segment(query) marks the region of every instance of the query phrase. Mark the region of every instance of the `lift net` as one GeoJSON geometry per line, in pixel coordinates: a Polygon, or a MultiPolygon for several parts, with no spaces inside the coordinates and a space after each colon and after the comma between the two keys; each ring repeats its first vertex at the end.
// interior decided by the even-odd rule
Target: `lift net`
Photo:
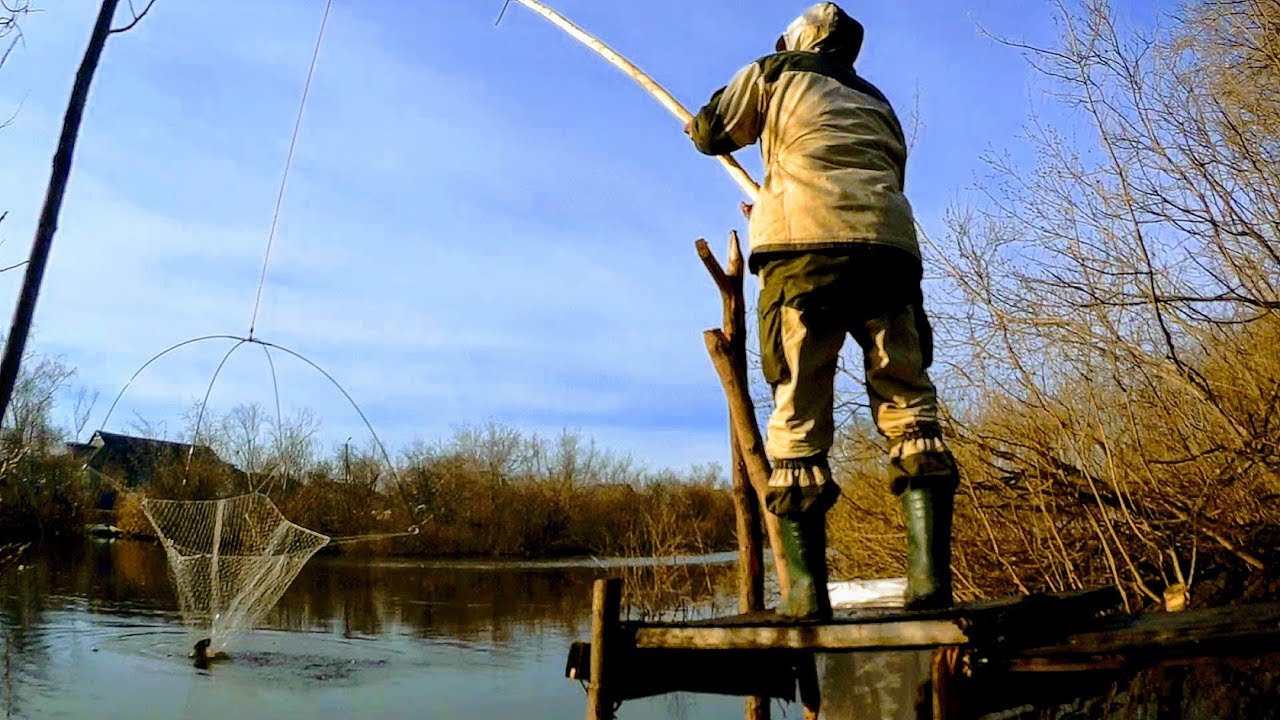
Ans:
{"type": "Polygon", "coordinates": [[[290,522],[266,495],[256,493],[209,501],[145,500],[142,508],[158,533],[176,585],[183,619],[189,629],[211,639],[212,649],[224,649],[230,637],[253,628],[276,603],[312,555],[329,542],[330,538],[290,522]]]}

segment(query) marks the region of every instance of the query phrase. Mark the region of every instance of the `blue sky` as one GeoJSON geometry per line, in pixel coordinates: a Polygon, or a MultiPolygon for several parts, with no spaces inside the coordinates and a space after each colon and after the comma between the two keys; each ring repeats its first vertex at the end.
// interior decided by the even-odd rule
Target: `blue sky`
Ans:
{"type": "MultiPolygon", "coordinates": [[[[500,2],[336,0],[320,55],[269,268],[256,334],[310,357],[344,384],[391,447],[445,437],[454,425],[492,421],[548,434],[571,427],[654,468],[726,459],[724,402],[700,336],[719,321],[719,298],[691,247],[703,235],[720,251],[728,229],[741,226],[738,190],[716,163],[695,153],[673,118],[627,78],[518,4],[494,27],[500,2]]],[[[109,42],[90,98],[74,171],[36,317],[35,347],[79,368],[79,382],[102,393],[93,427],[132,372],[164,347],[204,334],[247,332],[275,195],[323,0],[189,2],[159,0],[143,24],[109,42]]],[[[918,98],[923,127],[909,165],[909,194],[926,229],[939,236],[941,213],[979,174],[984,150],[1011,146],[1039,89],[1018,54],[981,36],[978,26],[1043,43],[1054,37],[1048,5],[1024,0],[926,0],[845,5],[868,29],[859,69],[908,114],[918,98]]],[[[774,37],[807,3],[734,0],[615,2],[557,0],[553,5],[645,69],[693,111],[740,66],[771,49],[774,37]]],[[[20,110],[0,135],[1,265],[25,259],[69,87],[96,10],[89,0],[39,0],[42,12],[27,19],[25,44],[0,72],[0,116],[20,110]]],[[[193,345],[156,362],[130,388],[106,428],[128,431],[134,413],[178,427],[178,413],[200,397],[229,342],[193,345]]],[[[311,369],[284,357],[277,360],[283,403],[314,408],[323,422],[326,445],[368,435],[340,394],[311,369]]],[[[273,398],[262,351],[247,346],[233,356],[212,394],[214,408],[273,398]]],[[[19,272],[0,275],[7,312],[18,292],[19,272]]],[[[756,149],[739,156],[758,179],[756,149]]]]}

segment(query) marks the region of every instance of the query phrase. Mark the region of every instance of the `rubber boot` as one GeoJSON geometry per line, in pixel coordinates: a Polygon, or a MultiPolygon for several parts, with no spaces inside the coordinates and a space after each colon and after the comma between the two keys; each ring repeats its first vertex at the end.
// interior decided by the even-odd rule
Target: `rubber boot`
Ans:
{"type": "Polygon", "coordinates": [[[949,484],[907,488],[901,495],[907,534],[907,589],[905,595],[905,605],[907,610],[932,610],[948,608],[953,605],[951,574],[951,532],[955,490],[949,484]]]}
{"type": "Polygon", "coordinates": [[[810,621],[821,621],[830,619],[832,614],[828,591],[828,576],[826,560],[826,539],[825,512],[810,512],[794,516],[777,516],[789,579],[787,597],[779,608],[779,615],[810,621]]]}

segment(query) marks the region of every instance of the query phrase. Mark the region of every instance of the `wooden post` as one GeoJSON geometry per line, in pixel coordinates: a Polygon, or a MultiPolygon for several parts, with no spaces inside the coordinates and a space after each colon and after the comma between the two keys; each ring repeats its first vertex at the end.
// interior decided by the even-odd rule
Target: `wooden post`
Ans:
{"type": "MultiPolygon", "coordinates": [[[[750,427],[734,421],[735,405],[733,398],[729,396],[730,432],[733,492],[738,543],[738,572],[739,612],[746,613],[764,610],[764,574],[763,570],[760,495],[748,469],[744,449],[753,439],[763,455],[753,409],[747,415],[750,427]]],[[[724,381],[722,366],[725,359],[736,388],[748,388],[745,321],[744,265],[737,233],[731,231],[728,252],[728,269],[722,269],[704,240],[696,242],[697,252],[720,290],[723,308],[722,329],[708,331],[707,346],[724,381]],[[725,353],[723,360],[717,360],[717,352],[725,353]]],[[[768,698],[750,697],[745,702],[744,720],[767,720],[769,716],[768,698]]],[[[784,577],[785,566],[778,562],[779,577],[784,577]]],[[[776,528],[771,524],[771,538],[776,538],[776,528]]],[[[781,545],[774,541],[775,553],[781,545]]],[[[726,382],[726,395],[731,386],[726,382]]]]}
{"type": "Polygon", "coordinates": [[[745,355],[745,338],[741,328],[745,323],[745,302],[743,292],[743,262],[737,232],[731,232],[730,237],[728,273],[723,269],[703,238],[694,243],[698,254],[720,291],[724,307],[725,326],[721,329],[711,329],[704,332],[704,341],[723,386],[729,405],[731,434],[737,445],[745,474],[756,494],[756,515],[762,515],[769,536],[780,586],[785,596],[789,578],[782,550],[782,544],[776,518],[767,512],[759,513],[759,499],[764,496],[771,471],[748,388],[745,355]],[[734,339],[739,341],[742,357],[736,362],[734,355],[734,339]]]}
{"type": "Polygon", "coordinates": [[[613,660],[608,654],[613,647],[618,631],[621,606],[622,580],[617,577],[594,581],[593,592],[590,661],[590,675],[586,720],[611,720],[614,716],[614,705],[609,693],[610,671],[613,660]]]}
{"type": "Polygon", "coordinates": [[[816,720],[819,716],[821,700],[821,693],[820,682],[817,670],[816,653],[808,652],[801,655],[796,666],[796,678],[799,698],[803,709],[803,716],[805,720],[816,720]]]}
{"type": "Polygon", "coordinates": [[[930,681],[932,700],[932,710],[933,720],[961,720],[964,716],[962,682],[962,648],[958,646],[947,646],[935,650],[931,657],[930,668],[930,681]]]}
{"type": "MultiPolygon", "coordinates": [[[[762,532],[759,498],[752,487],[736,429],[731,425],[729,433],[731,445],[732,471],[739,551],[739,611],[745,613],[764,610],[764,578],[762,558],[762,532]]],[[[731,233],[728,254],[728,266],[723,273],[730,289],[730,302],[723,302],[723,334],[727,342],[734,375],[746,386],[747,370],[744,288],[744,264],[736,233],[731,233]]]]}
{"type": "Polygon", "coordinates": [[[1184,716],[1183,711],[1185,685],[1187,670],[1185,666],[1178,664],[1159,668],[1153,671],[1159,684],[1156,720],[1182,720],[1184,716]]]}

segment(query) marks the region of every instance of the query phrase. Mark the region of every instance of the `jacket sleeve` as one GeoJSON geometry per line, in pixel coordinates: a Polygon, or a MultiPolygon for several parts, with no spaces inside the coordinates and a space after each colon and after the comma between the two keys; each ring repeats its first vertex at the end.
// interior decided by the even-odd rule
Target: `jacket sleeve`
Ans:
{"type": "Polygon", "coordinates": [[[731,80],[727,86],[715,92],[693,119],[690,135],[699,152],[709,155],[726,155],[756,142],[762,131],[764,115],[764,103],[763,76],[760,63],[756,62],[740,70],[731,80]]]}
{"type": "Polygon", "coordinates": [[[903,150],[903,154],[899,163],[899,178],[900,180],[899,191],[905,192],[907,155],[909,154],[909,144],[906,138],[904,129],[895,111],[890,107],[890,115],[892,119],[895,135],[903,150]]]}

